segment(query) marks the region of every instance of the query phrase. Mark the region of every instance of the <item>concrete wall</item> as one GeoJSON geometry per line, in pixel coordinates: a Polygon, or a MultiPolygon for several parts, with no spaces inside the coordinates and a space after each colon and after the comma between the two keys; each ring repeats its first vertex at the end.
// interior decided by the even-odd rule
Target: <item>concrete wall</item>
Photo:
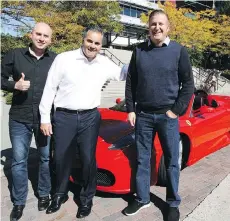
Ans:
{"type": "Polygon", "coordinates": [[[107,48],[108,52],[109,51],[123,62],[123,63],[128,64],[130,61],[132,53],[132,51],[124,50],[117,49],[107,48]]]}

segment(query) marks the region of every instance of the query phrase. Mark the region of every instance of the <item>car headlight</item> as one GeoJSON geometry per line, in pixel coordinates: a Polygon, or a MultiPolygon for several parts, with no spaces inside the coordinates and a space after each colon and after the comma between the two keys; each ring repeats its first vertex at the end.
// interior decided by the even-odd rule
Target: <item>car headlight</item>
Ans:
{"type": "Polygon", "coordinates": [[[135,132],[131,133],[123,137],[118,140],[113,144],[111,144],[108,148],[111,150],[115,150],[122,149],[135,145],[135,133],[133,133],[135,132]]]}

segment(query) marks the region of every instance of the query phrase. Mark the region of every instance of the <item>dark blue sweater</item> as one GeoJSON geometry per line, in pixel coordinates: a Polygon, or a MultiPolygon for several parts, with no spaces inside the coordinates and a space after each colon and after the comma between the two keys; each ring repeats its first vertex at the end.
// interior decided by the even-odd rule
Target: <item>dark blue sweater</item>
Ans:
{"type": "Polygon", "coordinates": [[[133,53],[129,67],[129,70],[126,82],[126,91],[125,91],[127,111],[131,112],[135,111],[135,102],[137,105],[138,109],[148,112],[155,113],[164,113],[168,110],[172,110],[176,114],[181,115],[186,111],[189,101],[194,91],[194,84],[192,70],[188,54],[185,48],[179,44],[173,41],[170,41],[169,45],[165,47],[155,47],[147,42],[142,43],[137,46],[133,53]]]}

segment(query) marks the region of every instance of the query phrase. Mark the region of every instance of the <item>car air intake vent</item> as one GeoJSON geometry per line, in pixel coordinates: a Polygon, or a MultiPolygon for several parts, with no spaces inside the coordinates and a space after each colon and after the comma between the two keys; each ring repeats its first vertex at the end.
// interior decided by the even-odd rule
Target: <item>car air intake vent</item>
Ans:
{"type": "Polygon", "coordinates": [[[115,181],[115,178],[113,174],[109,171],[102,169],[98,169],[97,174],[97,185],[100,186],[110,186],[114,185],[115,181]]]}

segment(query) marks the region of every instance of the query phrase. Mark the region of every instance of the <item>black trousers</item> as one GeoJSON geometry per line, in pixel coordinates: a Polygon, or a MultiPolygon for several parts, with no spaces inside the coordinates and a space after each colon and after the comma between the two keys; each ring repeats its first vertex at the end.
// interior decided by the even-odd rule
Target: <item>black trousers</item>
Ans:
{"type": "Polygon", "coordinates": [[[97,172],[96,161],[96,147],[100,124],[101,117],[99,111],[96,109],[85,112],[71,113],[63,111],[56,111],[54,115],[53,122],[53,127],[54,147],[55,149],[54,156],[56,171],[56,194],[67,194],[69,177],[71,172],[72,164],[73,160],[76,156],[77,147],[79,153],[82,167],[82,171],[83,177],[82,176],[83,184],[82,189],[80,193],[80,203],[83,205],[87,204],[94,196],[96,192],[96,176],[97,172]]]}

